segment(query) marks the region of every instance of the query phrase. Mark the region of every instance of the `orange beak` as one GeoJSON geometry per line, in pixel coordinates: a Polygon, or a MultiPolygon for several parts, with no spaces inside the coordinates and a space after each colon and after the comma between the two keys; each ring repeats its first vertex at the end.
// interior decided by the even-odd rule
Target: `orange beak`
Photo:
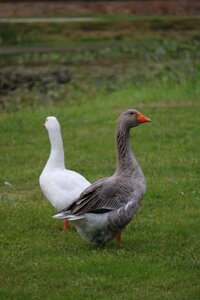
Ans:
{"type": "Polygon", "coordinates": [[[138,112],[137,116],[137,120],[139,123],[150,122],[151,120],[151,119],[143,115],[139,112],[138,112]]]}

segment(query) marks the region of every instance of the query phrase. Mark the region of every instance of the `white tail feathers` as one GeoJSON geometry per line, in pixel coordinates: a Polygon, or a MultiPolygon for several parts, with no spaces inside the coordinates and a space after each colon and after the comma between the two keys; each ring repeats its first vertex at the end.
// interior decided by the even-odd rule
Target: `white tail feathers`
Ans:
{"type": "Polygon", "coordinates": [[[69,212],[61,212],[61,213],[54,215],[53,218],[60,219],[66,219],[70,221],[74,221],[83,219],[86,217],[82,216],[77,216],[69,214],[69,212]]]}
{"type": "Polygon", "coordinates": [[[70,221],[74,221],[81,220],[85,218],[84,216],[80,216],[70,215],[68,219],[70,221]]]}
{"type": "Polygon", "coordinates": [[[53,218],[60,219],[67,218],[68,215],[64,212],[60,213],[59,213],[53,216],[53,218]]]}

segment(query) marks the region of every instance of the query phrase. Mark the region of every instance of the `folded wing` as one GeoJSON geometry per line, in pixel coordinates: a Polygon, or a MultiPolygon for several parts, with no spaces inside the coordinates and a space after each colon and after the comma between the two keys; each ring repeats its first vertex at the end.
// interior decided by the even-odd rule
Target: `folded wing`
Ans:
{"type": "Polygon", "coordinates": [[[87,188],[71,206],[69,209],[72,214],[78,215],[86,213],[102,213],[108,211],[112,211],[124,206],[128,201],[130,193],[133,192],[130,188],[130,186],[126,186],[126,184],[119,181],[116,178],[110,177],[98,181],[87,188]]]}

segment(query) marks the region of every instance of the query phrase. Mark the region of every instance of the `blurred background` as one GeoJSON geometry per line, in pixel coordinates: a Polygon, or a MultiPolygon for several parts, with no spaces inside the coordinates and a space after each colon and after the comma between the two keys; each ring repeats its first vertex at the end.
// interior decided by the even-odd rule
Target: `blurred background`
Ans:
{"type": "Polygon", "coordinates": [[[108,94],[130,85],[137,87],[154,82],[167,82],[182,83],[190,81],[194,84],[193,90],[195,94],[195,83],[199,73],[200,45],[200,1],[168,0],[100,1],[18,1],[4,1],[0,0],[0,111],[15,111],[27,106],[36,107],[52,103],[75,101],[84,93],[95,94],[101,89],[108,94]]]}
{"type": "Polygon", "coordinates": [[[200,162],[199,158],[200,104],[200,1],[192,0],[74,1],[0,1],[0,167],[0,194],[1,246],[0,299],[47,299],[51,300],[98,299],[199,300],[199,244],[200,162]],[[38,179],[48,158],[50,145],[47,132],[41,127],[48,115],[55,115],[61,124],[67,168],[78,171],[91,182],[113,174],[116,165],[115,142],[115,127],[118,116],[126,108],[137,108],[153,121],[133,131],[133,149],[145,175],[148,188],[141,208],[123,234],[123,242],[120,247],[112,241],[106,248],[98,249],[89,246],[71,229],[64,235],[62,231],[62,222],[51,218],[56,212],[40,191],[38,179]]]}

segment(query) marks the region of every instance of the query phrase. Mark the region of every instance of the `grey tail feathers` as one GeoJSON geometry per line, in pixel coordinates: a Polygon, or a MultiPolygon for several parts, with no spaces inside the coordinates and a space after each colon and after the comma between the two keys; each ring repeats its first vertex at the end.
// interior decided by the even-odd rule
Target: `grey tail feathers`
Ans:
{"type": "Polygon", "coordinates": [[[109,214],[108,221],[109,219],[109,227],[113,229],[114,230],[119,230],[121,226],[121,229],[123,229],[132,219],[139,207],[139,203],[136,201],[132,201],[128,203],[123,207],[118,209],[118,213],[114,212],[109,214]]]}

